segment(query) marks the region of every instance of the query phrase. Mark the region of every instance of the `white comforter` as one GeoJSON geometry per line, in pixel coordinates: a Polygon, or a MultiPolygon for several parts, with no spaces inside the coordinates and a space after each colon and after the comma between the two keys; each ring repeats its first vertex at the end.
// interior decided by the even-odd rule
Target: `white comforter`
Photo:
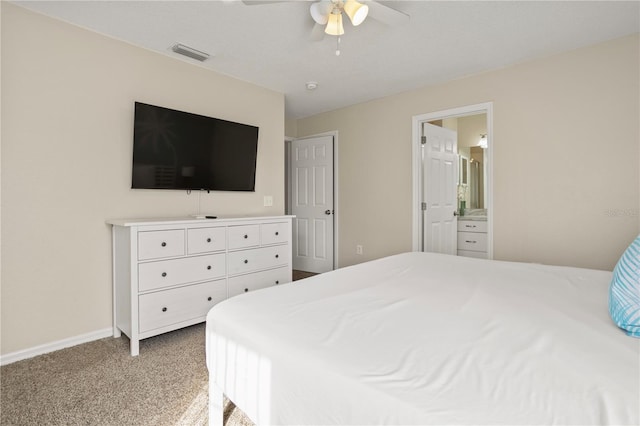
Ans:
{"type": "Polygon", "coordinates": [[[491,261],[426,253],[407,253],[345,268],[294,283],[237,296],[215,306],[207,316],[207,360],[211,380],[255,422],[261,424],[576,424],[640,424],[640,342],[617,329],[606,313],[610,272],[543,265],[491,261]]]}

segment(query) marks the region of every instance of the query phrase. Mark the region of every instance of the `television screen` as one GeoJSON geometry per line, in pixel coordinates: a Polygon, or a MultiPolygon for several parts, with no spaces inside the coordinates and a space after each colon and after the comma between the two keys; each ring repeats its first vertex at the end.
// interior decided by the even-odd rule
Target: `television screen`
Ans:
{"type": "Polygon", "coordinates": [[[161,189],[243,191],[254,191],[257,153],[258,127],[136,102],[134,120],[132,189],[161,189]]]}

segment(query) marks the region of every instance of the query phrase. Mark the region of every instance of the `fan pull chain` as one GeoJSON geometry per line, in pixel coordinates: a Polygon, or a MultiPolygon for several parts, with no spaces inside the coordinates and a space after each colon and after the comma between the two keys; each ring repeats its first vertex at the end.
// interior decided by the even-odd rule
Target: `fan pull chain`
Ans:
{"type": "Polygon", "coordinates": [[[339,49],[341,39],[338,35],[336,39],[337,40],[336,47],[336,56],[340,56],[340,52],[341,53],[339,49]]]}

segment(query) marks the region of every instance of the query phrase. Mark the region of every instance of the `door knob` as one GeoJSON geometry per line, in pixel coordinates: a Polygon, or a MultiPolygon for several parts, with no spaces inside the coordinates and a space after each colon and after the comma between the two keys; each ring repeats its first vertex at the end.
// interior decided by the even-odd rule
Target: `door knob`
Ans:
{"type": "Polygon", "coordinates": [[[325,210],[325,214],[328,215],[332,214],[331,213],[331,210],[327,209],[329,210],[325,210]]]}

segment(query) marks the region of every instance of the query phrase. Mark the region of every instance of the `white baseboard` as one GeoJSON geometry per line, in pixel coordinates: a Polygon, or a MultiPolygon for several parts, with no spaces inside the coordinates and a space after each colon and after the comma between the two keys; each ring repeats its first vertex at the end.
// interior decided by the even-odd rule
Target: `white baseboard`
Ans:
{"type": "Polygon", "coordinates": [[[74,346],[96,340],[112,336],[114,331],[111,327],[77,336],[38,346],[31,348],[10,353],[0,356],[0,366],[6,365],[11,363],[30,358],[47,353],[74,346]]]}

